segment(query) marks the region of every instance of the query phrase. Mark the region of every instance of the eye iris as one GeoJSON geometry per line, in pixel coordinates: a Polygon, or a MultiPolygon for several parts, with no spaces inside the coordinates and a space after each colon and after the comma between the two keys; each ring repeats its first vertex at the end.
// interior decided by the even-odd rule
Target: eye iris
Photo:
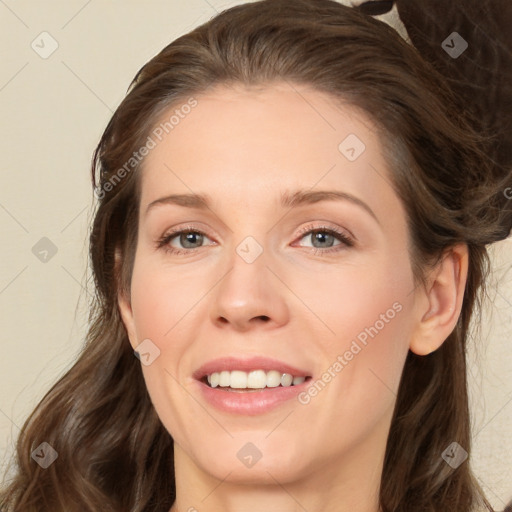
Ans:
{"type": "Polygon", "coordinates": [[[189,233],[184,233],[180,235],[180,242],[184,248],[185,247],[190,248],[189,243],[194,244],[202,241],[202,235],[198,233],[192,232],[187,232],[189,233]],[[194,241],[194,237],[199,237],[199,240],[194,241]]]}
{"type": "Polygon", "coordinates": [[[331,247],[333,245],[334,239],[333,235],[330,234],[323,231],[312,232],[313,240],[321,243],[325,243],[325,239],[329,237],[330,237],[331,241],[331,243],[327,245],[327,247],[331,247]]]}

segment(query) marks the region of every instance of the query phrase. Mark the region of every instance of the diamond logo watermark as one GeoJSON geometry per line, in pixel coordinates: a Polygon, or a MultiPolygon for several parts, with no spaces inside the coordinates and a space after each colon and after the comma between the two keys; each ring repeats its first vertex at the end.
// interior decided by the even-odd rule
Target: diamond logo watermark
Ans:
{"type": "Polygon", "coordinates": [[[31,454],[31,458],[36,462],[44,469],[48,468],[53,462],[57,459],[58,455],[57,451],[47,442],[42,442],[31,454]]]}
{"type": "Polygon", "coordinates": [[[249,264],[254,262],[263,252],[263,248],[252,236],[248,236],[237,246],[236,250],[237,254],[249,264]]]}
{"type": "Polygon", "coordinates": [[[349,134],[338,146],[339,151],[351,162],[355,161],[365,151],[366,147],[364,143],[354,134],[349,134]]]}
{"type": "Polygon", "coordinates": [[[148,366],[152,364],[160,355],[160,350],[157,345],[153,343],[150,339],[145,339],[136,347],[134,351],[134,355],[139,359],[144,366],[148,366]]]}
{"type": "Polygon", "coordinates": [[[237,453],[237,457],[247,468],[251,468],[260,460],[262,456],[262,452],[252,443],[248,441],[237,453]]]}
{"type": "Polygon", "coordinates": [[[46,263],[52,259],[58,251],[57,247],[51,240],[46,237],[42,237],[32,248],[31,251],[42,263],[46,263]]]}
{"type": "Polygon", "coordinates": [[[31,46],[34,51],[43,59],[47,59],[57,50],[59,46],[58,42],[54,39],[52,35],[45,31],[43,31],[32,41],[31,46]]]}
{"type": "Polygon", "coordinates": [[[451,58],[456,59],[467,49],[469,45],[465,39],[457,32],[452,32],[442,43],[441,45],[443,49],[451,58]]]}
{"type": "Polygon", "coordinates": [[[461,445],[454,441],[443,451],[442,456],[443,460],[451,467],[454,469],[458,468],[468,457],[468,454],[461,445]]]}

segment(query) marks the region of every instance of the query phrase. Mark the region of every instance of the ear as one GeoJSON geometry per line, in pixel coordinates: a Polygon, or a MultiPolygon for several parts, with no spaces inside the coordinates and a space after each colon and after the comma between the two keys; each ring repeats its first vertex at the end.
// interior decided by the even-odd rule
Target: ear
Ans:
{"type": "MultiPolygon", "coordinates": [[[[121,285],[118,289],[118,297],[117,295],[118,306],[122,321],[127,332],[130,343],[134,350],[138,344],[133,315],[131,304],[131,299],[128,291],[124,290],[121,285]]],[[[119,269],[121,265],[121,254],[119,250],[116,250],[115,255],[115,265],[116,269],[119,269]]],[[[122,274],[116,271],[116,275],[120,276],[122,274]]]]}
{"type": "Polygon", "coordinates": [[[418,355],[426,355],[438,349],[455,328],[461,311],[463,300],[468,268],[468,249],[466,244],[457,244],[444,253],[441,259],[428,277],[426,287],[419,287],[416,291],[416,310],[417,318],[410,344],[410,350],[418,355]]]}

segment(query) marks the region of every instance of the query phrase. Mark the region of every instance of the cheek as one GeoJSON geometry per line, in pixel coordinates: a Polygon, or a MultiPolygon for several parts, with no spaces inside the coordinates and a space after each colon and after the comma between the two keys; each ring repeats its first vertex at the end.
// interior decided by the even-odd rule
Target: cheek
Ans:
{"type": "Polygon", "coordinates": [[[181,380],[180,365],[187,362],[187,349],[190,344],[190,334],[193,330],[194,319],[186,314],[199,299],[198,295],[203,290],[197,290],[197,282],[192,283],[190,279],[184,279],[179,272],[172,272],[154,264],[149,258],[145,259],[140,258],[135,264],[132,277],[131,294],[133,315],[138,344],[148,338],[161,351],[151,364],[141,366],[147,389],[157,413],[163,424],[175,439],[185,443],[183,434],[189,427],[190,419],[199,413],[193,409],[194,403],[179,381],[181,380]]]}
{"type": "Polygon", "coordinates": [[[173,340],[173,348],[177,348],[174,344],[181,338],[175,336],[180,327],[179,323],[197,300],[200,292],[197,288],[198,283],[191,279],[180,278],[179,271],[170,271],[154,264],[149,259],[141,260],[135,263],[132,279],[131,292],[132,308],[136,331],[139,342],[143,339],[149,338],[163,351],[171,339],[173,340]]]}
{"type": "Polygon", "coordinates": [[[329,331],[322,329],[322,336],[316,335],[317,342],[313,348],[315,358],[323,362],[317,385],[309,388],[309,393],[304,394],[302,403],[311,405],[319,424],[346,424],[346,419],[351,418],[351,429],[360,434],[367,433],[393,409],[412,330],[413,283],[408,260],[403,256],[394,255],[387,258],[375,259],[372,265],[341,269],[324,275],[316,287],[304,287],[305,302],[312,304],[329,331]]]}
{"type": "Polygon", "coordinates": [[[407,257],[391,254],[384,256],[366,257],[364,262],[330,268],[321,273],[306,273],[292,282],[294,290],[318,317],[310,323],[318,328],[315,344],[328,354],[341,353],[350,349],[352,343],[355,339],[361,347],[368,348],[372,345],[372,353],[385,352],[387,343],[406,339],[412,299],[413,282],[407,257]],[[378,343],[370,343],[373,339],[378,343]]]}

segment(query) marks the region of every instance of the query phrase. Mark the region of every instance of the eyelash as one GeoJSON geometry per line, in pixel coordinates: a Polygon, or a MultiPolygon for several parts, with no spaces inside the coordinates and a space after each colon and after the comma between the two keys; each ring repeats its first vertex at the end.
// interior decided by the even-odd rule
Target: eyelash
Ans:
{"type": "MultiPolygon", "coordinates": [[[[325,233],[333,236],[338,239],[341,243],[332,247],[326,249],[311,247],[311,252],[316,255],[336,252],[355,245],[354,238],[350,236],[346,233],[332,227],[322,226],[317,226],[313,227],[310,225],[301,229],[299,233],[299,240],[303,238],[308,234],[317,233],[325,233]]],[[[169,245],[172,239],[179,235],[192,233],[202,235],[211,238],[205,233],[191,227],[187,227],[183,229],[178,229],[165,234],[155,242],[157,249],[162,249],[169,253],[177,255],[191,254],[202,248],[182,249],[174,248],[169,245]]]]}

